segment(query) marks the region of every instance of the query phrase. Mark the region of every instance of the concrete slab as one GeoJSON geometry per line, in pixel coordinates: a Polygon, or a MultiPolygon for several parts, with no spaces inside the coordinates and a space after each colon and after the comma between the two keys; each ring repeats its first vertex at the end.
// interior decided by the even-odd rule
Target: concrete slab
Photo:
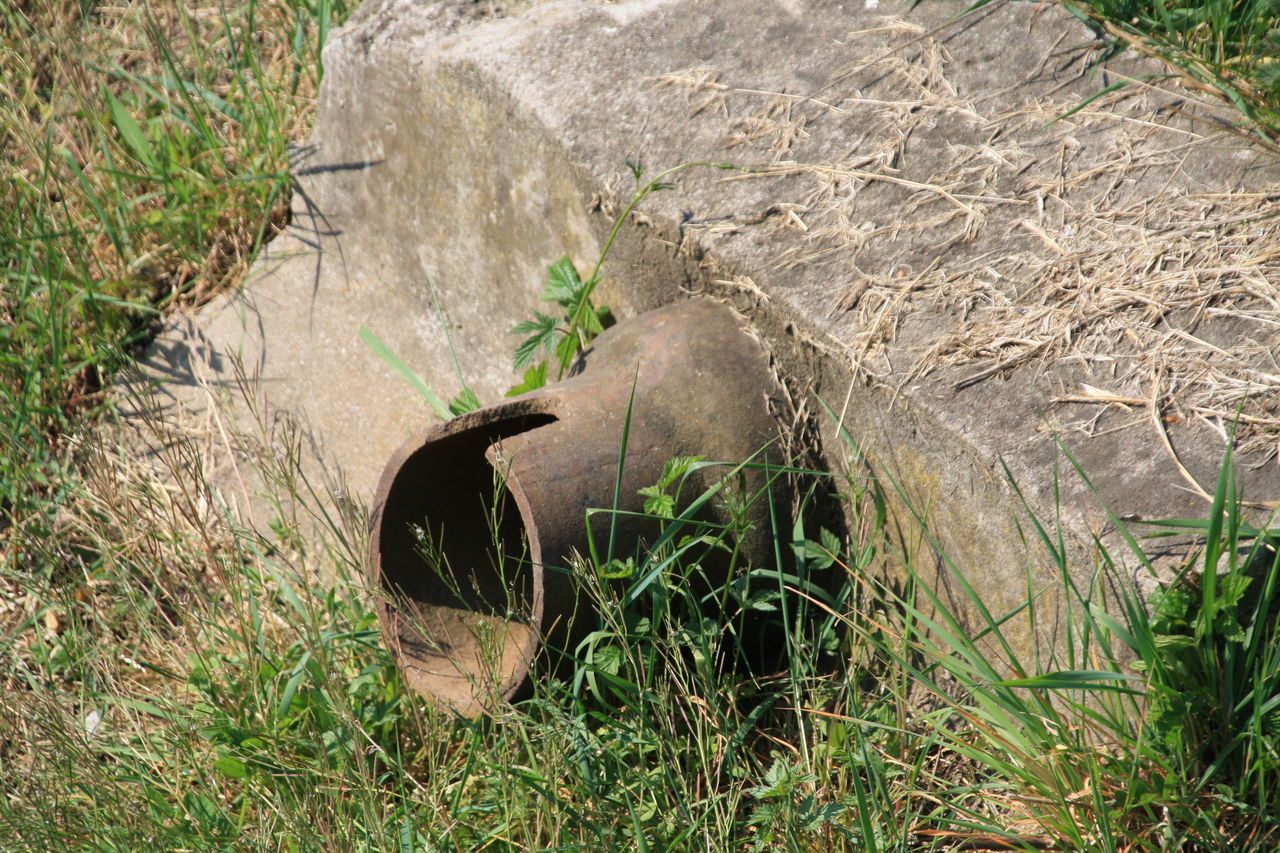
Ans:
{"type": "MultiPolygon", "coordinates": [[[[291,233],[272,244],[244,292],[197,317],[215,376],[227,376],[226,352],[242,357],[272,405],[305,417],[322,467],[342,470],[351,492],[366,499],[390,452],[430,416],[408,387],[357,340],[358,325],[370,327],[445,396],[458,388],[446,330],[463,376],[489,401],[512,383],[510,328],[536,310],[547,265],[565,253],[587,268],[633,187],[627,159],[656,171],[688,161],[730,162],[746,171],[687,170],[632,218],[611,256],[601,298],[623,317],[700,292],[728,301],[753,322],[791,383],[799,423],[821,438],[831,467],[848,464],[819,398],[836,410],[880,474],[892,474],[996,612],[1023,601],[1027,585],[1056,586],[1053,565],[1019,533],[1020,502],[1004,477],[1006,466],[1037,514],[1067,527],[1081,573],[1092,536],[1106,533],[1105,515],[1060,459],[1058,440],[1072,450],[1117,515],[1142,518],[1200,514],[1237,411],[1243,448],[1257,464],[1246,484],[1261,503],[1280,497],[1275,448],[1280,432],[1280,219],[1269,217],[1280,194],[1277,161],[1229,128],[1230,116],[1186,91],[1139,82],[1079,107],[1120,76],[1161,70],[1140,63],[1092,69],[1089,32],[1058,8],[1008,2],[951,23],[967,3],[881,4],[735,0],[637,0],[606,6],[559,0],[479,23],[427,13],[417,0],[368,0],[328,45],[317,127],[299,168],[291,233]]],[[[176,332],[158,341],[154,357],[183,372],[189,344],[176,332]]]]}

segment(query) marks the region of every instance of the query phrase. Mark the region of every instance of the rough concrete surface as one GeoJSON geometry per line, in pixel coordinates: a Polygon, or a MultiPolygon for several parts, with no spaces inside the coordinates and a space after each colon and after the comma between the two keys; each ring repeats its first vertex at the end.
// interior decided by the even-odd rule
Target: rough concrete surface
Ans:
{"type": "MultiPolygon", "coordinates": [[[[272,406],[304,417],[318,457],[365,500],[393,449],[431,416],[412,391],[356,338],[365,324],[445,396],[458,390],[446,328],[462,373],[486,401],[512,384],[510,328],[538,308],[547,265],[565,253],[588,268],[634,187],[627,159],[656,171],[688,161],[730,162],[749,171],[687,169],[631,219],[611,256],[601,298],[623,317],[700,292],[728,301],[754,324],[792,387],[797,422],[817,426],[828,466],[841,470],[850,456],[818,400],[835,409],[878,473],[892,475],[996,612],[1017,605],[1028,589],[1057,585],[1051,561],[1017,531],[1024,514],[1005,467],[1041,519],[1062,519],[1081,572],[1089,572],[1088,542],[1107,531],[1106,516],[1060,455],[1059,440],[1073,452],[1115,514],[1134,519],[1202,514],[1220,457],[1238,410],[1250,494],[1262,504],[1280,497],[1280,387],[1279,222],[1266,216],[1280,195],[1277,161],[1225,125],[1232,117],[1188,90],[1137,83],[1066,115],[1122,75],[1153,71],[1143,64],[1090,67],[1089,32],[1055,6],[997,4],[950,24],[967,3],[881,4],[737,0],[637,0],[606,6],[558,0],[475,21],[413,0],[367,0],[327,47],[317,126],[299,164],[292,227],[269,247],[248,287],[157,341],[152,361],[180,378],[198,338],[214,385],[229,378],[226,353],[238,353],[272,406]]],[[[196,397],[173,381],[166,391],[190,408],[196,397]]]]}

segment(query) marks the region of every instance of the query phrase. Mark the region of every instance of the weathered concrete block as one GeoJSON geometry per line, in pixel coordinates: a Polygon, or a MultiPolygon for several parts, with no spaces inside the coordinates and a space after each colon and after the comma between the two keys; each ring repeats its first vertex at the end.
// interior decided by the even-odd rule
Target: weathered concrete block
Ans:
{"type": "Polygon", "coordinates": [[[390,452],[429,416],[407,388],[357,340],[356,327],[367,324],[444,394],[456,391],[446,327],[465,377],[488,400],[512,383],[510,327],[537,309],[546,265],[565,253],[589,266],[632,187],[628,158],[656,171],[687,161],[731,162],[746,171],[685,170],[673,191],[653,196],[621,234],[600,297],[622,317],[699,292],[727,300],[753,322],[791,382],[800,417],[819,426],[830,466],[848,463],[818,398],[834,408],[880,474],[891,475],[929,520],[942,546],[1000,611],[1024,601],[1027,588],[1057,585],[1050,562],[1019,534],[1020,504],[1005,478],[1005,465],[1040,518],[1060,520],[1070,533],[1081,572],[1089,571],[1088,543],[1106,530],[1105,515],[1059,457],[1058,440],[1072,450],[1117,515],[1140,518],[1197,514],[1206,507],[1191,481],[1209,488],[1237,409],[1241,443],[1265,464],[1247,475],[1252,493],[1265,502],[1280,492],[1274,449],[1280,418],[1280,320],[1275,283],[1280,267],[1280,221],[1269,218],[1280,170],[1190,93],[1135,84],[1063,117],[1125,71],[1090,68],[1086,29],[1055,7],[1002,3],[950,24],[966,3],[940,2],[906,6],[729,0],[638,0],[606,6],[559,0],[479,24],[438,23],[414,0],[368,0],[327,47],[318,123],[301,169],[292,232],[272,245],[251,286],[198,320],[214,351],[241,351],[273,404],[306,415],[320,455],[366,498],[390,452]]]}

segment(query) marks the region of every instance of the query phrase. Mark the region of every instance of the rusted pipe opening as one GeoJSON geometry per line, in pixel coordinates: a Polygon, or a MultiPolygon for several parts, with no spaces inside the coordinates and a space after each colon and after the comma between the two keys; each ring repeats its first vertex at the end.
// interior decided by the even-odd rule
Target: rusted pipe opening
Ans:
{"type": "MultiPolygon", "coordinates": [[[[728,307],[706,300],[691,300],[634,317],[602,333],[578,362],[579,371],[565,380],[424,429],[397,452],[387,466],[372,507],[371,580],[383,596],[380,615],[384,631],[412,689],[471,717],[514,697],[525,686],[538,648],[572,652],[590,620],[579,618],[589,605],[566,568],[595,541],[609,541],[625,556],[655,539],[661,524],[645,511],[644,491],[661,480],[667,462],[676,457],[697,456],[713,460],[746,460],[777,439],[778,426],[770,413],[776,386],[765,352],[728,307]]],[[[742,527],[744,551],[766,560],[769,508],[761,501],[733,520],[728,507],[709,502],[703,510],[707,522],[742,527]]],[[[729,560],[720,566],[711,555],[698,565],[711,591],[728,582],[729,560]]],[[[747,495],[770,489],[760,470],[743,469],[739,484],[747,495]]],[[[708,470],[695,475],[697,492],[715,485],[718,475],[708,470]]]]}
{"type": "Polygon", "coordinates": [[[384,621],[394,627],[388,637],[398,647],[407,680],[416,690],[442,698],[460,708],[481,697],[508,695],[524,677],[538,643],[537,628],[542,616],[541,558],[534,521],[523,516],[505,481],[506,471],[495,470],[490,449],[508,438],[554,422],[554,415],[535,412],[484,425],[483,429],[464,430],[421,446],[405,460],[389,486],[376,542],[385,594],[384,621]]]}

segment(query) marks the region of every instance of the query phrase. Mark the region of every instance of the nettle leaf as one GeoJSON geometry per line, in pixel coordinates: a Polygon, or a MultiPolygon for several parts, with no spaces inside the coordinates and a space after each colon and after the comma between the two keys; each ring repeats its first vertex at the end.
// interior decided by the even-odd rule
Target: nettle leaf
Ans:
{"type": "Polygon", "coordinates": [[[1212,632],[1225,641],[1233,643],[1240,643],[1244,641],[1247,635],[1245,628],[1241,623],[1234,609],[1220,612],[1215,616],[1212,632]]]}
{"type": "Polygon", "coordinates": [[[1148,597],[1148,604],[1157,616],[1170,620],[1184,619],[1188,614],[1190,607],[1191,595],[1184,587],[1172,587],[1171,588],[1154,590],[1148,597]]]}
{"type": "Polygon", "coordinates": [[[817,776],[803,772],[802,765],[791,766],[783,757],[775,753],[773,763],[765,775],[762,785],[749,789],[748,793],[754,798],[763,799],[789,796],[796,788],[817,782],[817,776]]]}
{"type": "Polygon", "coordinates": [[[837,556],[840,552],[840,541],[835,535],[825,528],[819,528],[819,541],[810,540],[806,539],[797,543],[794,549],[798,557],[820,570],[829,568],[836,562],[837,556]]]}
{"type": "Polygon", "coordinates": [[[514,359],[514,369],[519,370],[530,364],[540,347],[549,355],[555,342],[556,318],[535,311],[535,318],[518,324],[510,330],[509,334],[529,335],[516,349],[514,359]]]}
{"type": "Polygon", "coordinates": [[[1239,606],[1252,580],[1248,575],[1233,572],[1219,578],[1218,587],[1218,600],[1220,608],[1230,608],[1239,606]]]}
{"type": "MultiPolygon", "coordinates": [[[[599,314],[589,306],[575,306],[575,310],[571,313],[580,318],[579,328],[586,333],[588,337],[593,337],[604,331],[604,327],[601,321],[599,314]]],[[[583,294],[583,298],[586,298],[586,294],[583,294]]]]}
{"type": "Polygon", "coordinates": [[[664,465],[658,486],[663,489],[667,488],[684,476],[694,464],[703,460],[706,456],[700,455],[685,456],[675,457],[667,461],[664,465]]]}
{"type": "Polygon", "coordinates": [[[839,538],[829,530],[825,528],[820,528],[820,539],[823,546],[833,555],[839,554],[841,549],[841,544],[839,538]]]}
{"type": "Polygon", "coordinates": [[[837,802],[819,803],[814,795],[807,795],[802,804],[801,815],[807,830],[811,832],[817,832],[824,824],[833,823],[845,811],[844,806],[837,802]]]}
{"type": "Polygon", "coordinates": [[[548,266],[548,284],[543,293],[541,298],[545,301],[564,303],[571,301],[576,297],[583,287],[583,283],[569,256],[565,256],[548,266]]]}
{"type": "Polygon", "coordinates": [[[673,496],[666,494],[658,485],[639,489],[638,494],[646,498],[643,507],[645,513],[664,518],[674,518],[675,501],[673,496]]]}
{"type": "Polygon", "coordinates": [[[505,396],[512,397],[545,386],[547,381],[548,362],[544,360],[525,371],[521,382],[507,391],[505,396]]]}
{"type": "Polygon", "coordinates": [[[806,539],[800,549],[803,560],[817,570],[824,570],[831,567],[834,563],[834,554],[822,544],[806,539]]]}
{"type": "Polygon", "coordinates": [[[618,675],[622,668],[625,656],[621,648],[612,644],[597,646],[594,652],[592,662],[599,671],[611,675],[618,675]]]}
{"type": "Polygon", "coordinates": [[[603,579],[625,579],[631,577],[635,570],[635,562],[633,557],[628,557],[624,560],[616,558],[598,567],[598,575],[603,579]]]}

